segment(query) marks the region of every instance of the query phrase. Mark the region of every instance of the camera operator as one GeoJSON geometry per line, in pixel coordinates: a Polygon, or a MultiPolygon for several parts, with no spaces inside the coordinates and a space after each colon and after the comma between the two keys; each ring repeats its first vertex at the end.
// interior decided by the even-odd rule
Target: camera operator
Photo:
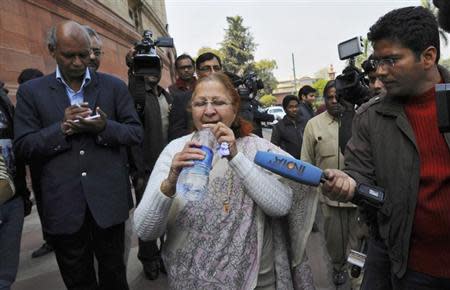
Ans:
{"type": "Polygon", "coordinates": [[[262,81],[258,79],[255,73],[251,72],[246,75],[242,77],[230,72],[224,72],[229,77],[236,89],[240,97],[240,116],[250,122],[254,125],[253,133],[262,138],[263,138],[262,131],[262,127],[261,122],[271,122],[274,120],[274,116],[270,114],[263,112],[259,111],[260,104],[255,98],[259,90],[263,89],[264,85],[262,81]]]}
{"type": "MultiPolygon", "coordinates": [[[[377,213],[378,233],[386,249],[392,275],[390,287],[374,284],[368,289],[450,289],[450,283],[450,208],[450,134],[440,134],[437,124],[435,97],[435,85],[443,81],[450,82],[450,73],[438,65],[440,53],[439,33],[435,17],[423,7],[407,7],[391,11],[383,16],[370,29],[368,36],[374,47],[374,65],[378,76],[386,87],[386,98],[374,98],[359,108],[354,120],[352,137],[347,146],[345,157],[345,172],[331,169],[325,171],[329,180],[324,184],[324,191],[330,199],[341,201],[348,201],[354,198],[357,183],[365,183],[385,188],[385,202],[377,213]]],[[[377,268],[370,268],[380,276],[387,269],[377,268]]]]}
{"type": "Polygon", "coordinates": [[[254,129],[253,133],[257,135],[262,138],[263,138],[262,129],[262,122],[273,122],[275,118],[272,114],[267,114],[269,113],[259,111],[260,104],[256,99],[252,99],[251,101],[252,113],[254,128],[254,129]]]}
{"type": "MultiPolygon", "coordinates": [[[[131,147],[130,153],[130,160],[131,174],[136,196],[136,200],[138,204],[142,198],[148,179],[161,152],[168,142],[169,113],[172,102],[172,97],[158,84],[161,78],[161,74],[163,65],[158,56],[151,46],[144,52],[148,54],[149,60],[145,66],[144,76],[140,73],[136,74],[134,60],[137,53],[143,54],[137,46],[130,50],[127,56],[127,63],[130,67],[129,72],[129,89],[131,94],[135,101],[136,110],[144,128],[144,142],[137,146],[131,147]]],[[[157,241],[143,241],[139,239],[139,248],[138,257],[143,265],[144,274],[148,279],[153,280],[157,279],[162,265],[160,261],[160,252],[157,245],[157,241]]]]}
{"type": "Polygon", "coordinates": [[[383,98],[386,94],[386,90],[383,83],[377,75],[375,65],[374,67],[374,62],[373,55],[371,55],[367,60],[362,63],[362,67],[369,80],[369,87],[370,97],[378,97],[383,98]]]}

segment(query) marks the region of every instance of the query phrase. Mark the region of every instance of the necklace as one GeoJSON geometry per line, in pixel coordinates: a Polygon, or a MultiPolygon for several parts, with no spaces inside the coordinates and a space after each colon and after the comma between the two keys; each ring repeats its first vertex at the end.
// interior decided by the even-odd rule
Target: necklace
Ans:
{"type": "Polygon", "coordinates": [[[228,179],[227,190],[226,195],[223,199],[223,210],[225,214],[228,214],[230,212],[231,208],[231,201],[230,201],[232,185],[232,175],[230,175],[228,179]]]}
{"type": "Polygon", "coordinates": [[[224,198],[223,203],[223,209],[226,214],[228,214],[230,210],[230,204],[228,198],[224,198]]]}

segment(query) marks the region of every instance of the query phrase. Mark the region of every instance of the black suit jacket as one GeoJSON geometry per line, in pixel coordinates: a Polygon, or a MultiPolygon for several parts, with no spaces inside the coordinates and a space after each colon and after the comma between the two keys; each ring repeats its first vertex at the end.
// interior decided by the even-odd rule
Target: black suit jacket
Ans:
{"type": "Polygon", "coordinates": [[[134,107],[132,99],[124,82],[110,75],[91,72],[91,81],[84,89],[84,99],[93,111],[98,105],[109,117],[104,131],[96,135],[84,133],[66,137],[62,132],[60,126],[64,116],[64,111],[70,104],[65,88],[55,77],[55,73],[23,84],[19,87],[17,94],[17,105],[15,117],[15,137],[14,144],[18,153],[33,164],[39,164],[42,169],[40,174],[41,188],[42,221],[44,230],[51,234],[68,234],[76,232],[83,223],[87,206],[100,227],[105,228],[124,222],[132,205],[131,191],[128,173],[126,146],[138,144],[142,141],[142,128],[134,107]]]}

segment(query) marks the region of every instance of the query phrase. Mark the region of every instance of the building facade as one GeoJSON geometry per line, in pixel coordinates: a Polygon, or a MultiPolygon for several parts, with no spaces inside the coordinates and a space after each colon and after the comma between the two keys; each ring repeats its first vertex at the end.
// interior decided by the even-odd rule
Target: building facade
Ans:
{"type": "MultiPolygon", "coordinates": [[[[162,36],[169,36],[165,5],[165,0],[0,0],[0,78],[6,85],[10,92],[11,99],[15,102],[15,95],[17,88],[17,77],[24,68],[38,68],[46,74],[55,71],[56,63],[48,52],[46,40],[49,29],[56,24],[64,20],[73,20],[91,27],[97,31],[102,39],[104,53],[99,71],[113,74],[126,81],[128,77],[125,56],[134,43],[140,40],[144,28],[152,31],[155,38],[162,36]]],[[[175,48],[157,48],[164,66],[161,84],[165,87],[169,86],[175,79],[175,74],[173,66],[176,55],[175,48]]]]}
{"type": "Polygon", "coordinates": [[[273,92],[272,94],[277,98],[277,100],[276,104],[282,104],[282,102],[283,98],[287,95],[296,95],[297,97],[299,89],[305,85],[309,85],[312,86],[312,85],[317,79],[306,76],[298,79],[296,81],[292,80],[279,81],[277,87],[273,92]]]}

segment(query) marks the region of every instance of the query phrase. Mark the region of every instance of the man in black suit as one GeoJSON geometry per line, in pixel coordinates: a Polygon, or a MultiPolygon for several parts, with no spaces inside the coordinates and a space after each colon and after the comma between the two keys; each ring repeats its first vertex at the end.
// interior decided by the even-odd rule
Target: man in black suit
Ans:
{"type": "Polygon", "coordinates": [[[15,118],[15,137],[14,144],[19,154],[29,160],[39,161],[42,167],[41,176],[41,200],[43,212],[42,224],[55,249],[55,253],[62,277],[68,289],[128,289],[123,253],[124,249],[124,223],[132,206],[131,190],[128,174],[126,147],[138,144],[142,141],[142,129],[126,85],[120,80],[110,75],[95,72],[88,69],[90,50],[89,37],[83,28],[77,23],[69,21],[60,24],[50,32],[49,49],[58,66],[55,73],[25,83],[19,87],[17,95],[17,106],[15,118]],[[98,283],[93,264],[94,253],[98,261],[98,283]]]}

